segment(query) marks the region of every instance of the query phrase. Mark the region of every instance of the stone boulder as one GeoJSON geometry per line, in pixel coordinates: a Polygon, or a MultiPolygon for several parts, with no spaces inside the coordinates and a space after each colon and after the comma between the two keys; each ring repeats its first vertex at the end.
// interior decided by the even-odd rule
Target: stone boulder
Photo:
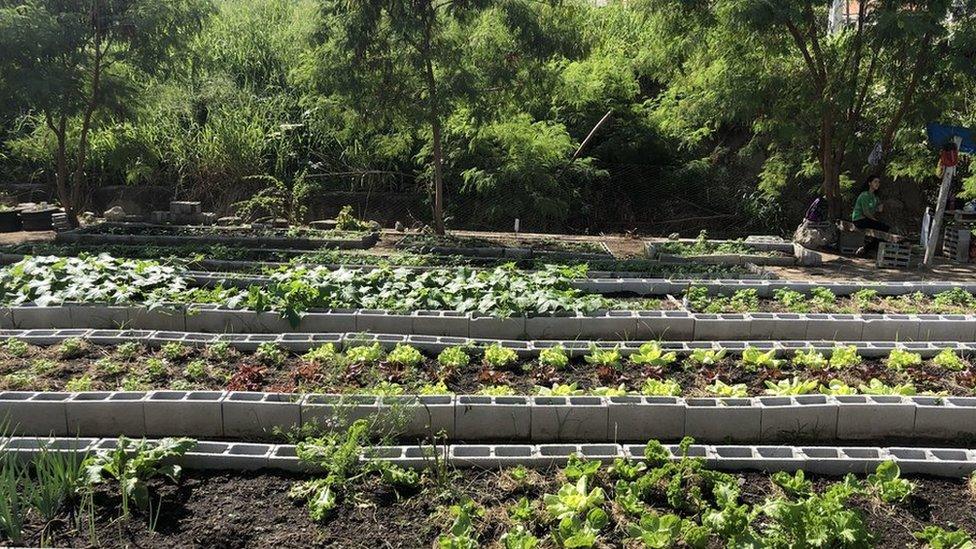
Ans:
{"type": "Polygon", "coordinates": [[[121,222],[125,220],[127,214],[125,210],[119,204],[109,209],[104,212],[103,216],[107,221],[112,222],[121,222]]]}
{"type": "Polygon", "coordinates": [[[827,222],[812,222],[805,219],[798,227],[795,232],[792,241],[808,249],[822,249],[830,247],[837,242],[838,234],[838,230],[834,224],[827,222]]]}

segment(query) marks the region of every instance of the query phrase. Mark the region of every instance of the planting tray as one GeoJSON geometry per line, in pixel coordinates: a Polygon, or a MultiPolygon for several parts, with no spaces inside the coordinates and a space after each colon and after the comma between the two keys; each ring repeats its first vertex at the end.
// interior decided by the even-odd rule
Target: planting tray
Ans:
{"type": "MultiPolygon", "coordinates": [[[[864,475],[872,472],[884,461],[894,461],[905,474],[961,478],[976,470],[976,451],[967,449],[827,446],[735,446],[693,445],[686,450],[689,457],[703,459],[707,467],[731,472],[750,471],[774,472],[803,470],[811,473],[836,476],[851,473],[864,475]]],[[[379,446],[366,449],[360,456],[361,461],[379,460],[414,469],[429,468],[445,462],[452,466],[494,469],[519,465],[541,469],[565,465],[572,454],[607,463],[619,458],[643,461],[645,445],[593,444],[542,444],[532,445],[379,446]]],[[[185,455],[174,461],[189,469],[236,470],[272,469],[308,473],[322,472],[314,466],[298,459],[293,445],[199,441],[185,455]]],[[[110,451],[118,446],[115,438],[46,438],[11,437],[0,440],[0,449],[24,462],[29,461],[42,450],[75,454],[80,456],[110,451]]],[[[676,445],[665,445],[673,460],[682,459],[681,449],[676,445]]]]}

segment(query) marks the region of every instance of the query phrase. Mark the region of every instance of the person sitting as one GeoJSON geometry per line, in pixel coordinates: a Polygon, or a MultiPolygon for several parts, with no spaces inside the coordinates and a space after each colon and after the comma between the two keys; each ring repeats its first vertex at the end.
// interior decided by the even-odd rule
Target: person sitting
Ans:
{"type": "MultiPolygon", "coordinates": [[[[890,231],[890,226],[878,219],[878,214],[884,209],[876,193],[882,183],[878,175],[871,175],[866,179],[862,191],[855,200],[852,216],[852,222],[858,229],[871,229],[886,232],[890,231]]],[[[876,248],[879,240],[866,236],[865,246],[858,250],[857,255],[863,255],[867,252],[876,248]]]]}

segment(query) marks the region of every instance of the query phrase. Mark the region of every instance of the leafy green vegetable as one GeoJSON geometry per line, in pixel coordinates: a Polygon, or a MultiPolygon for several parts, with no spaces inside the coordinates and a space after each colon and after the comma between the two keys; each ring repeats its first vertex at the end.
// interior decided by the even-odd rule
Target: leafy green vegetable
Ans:
{"type": "Polygon", "coordinates": [[[905,501],[914,490],[915,485],[906,479],[901,478],[900,469],[895,462],[890,460],[880,463],[875,472],[867,477],[867,484],[873,494],[881,501],[887,503],[896,503],[905,501]]]}
{"type": "Polygon", "coordinates": [[[558,370],[565,368],[569,362],[569,358],[564,348],[561,344],[556,346],[542,349],[539,353],[538,359],[540,364],[554,368],[558,370]]]}
{"type": "Polygon", "coordinates": [[[776,358],[776,349],[771,349],[765,352],[753,347],[747,347],[742,354],[741,365],[748,371],[754,371],[761,368],[768,369],[778,369],[784,361],[776,358]]]}
{"type": "Polygon", "coordinates": [[[135,442],[125,437],[119,437],[115,448],[106,452],[96,454],[87,458],[84,464],[86,479],[89,484],[101,483],[110,478],[117,482],[122,496],[123,516],[129,515],[129,500],[134,501],[141,510],[149,509],[149,493],[147,481],[157,476],[164,476],[176,482],[181,472],[180,466],[173,464],[163,465],[164,460],[180,457],[196,444],[195,440],[187,438],[165,438],[152,443],[145,440],[135,442]]]}
{"type": "Polygon", "coordinates": [[[920,354],[911,352],[896,348],[891,350],[886,360],[886,366],[891,369],[898,370],[902,370],[908,367],[918,366],[922,364],[922,358],[920,354]]]}
{"type": "Polygon", "coordinates": [[[667,366],[673,363],[677,357],[675,352],[664,352],[658,343],[653,341],[642,344],[639,348],[637,352],[630,355],[629,360],[632,364],[659,367],[667,366]]]}

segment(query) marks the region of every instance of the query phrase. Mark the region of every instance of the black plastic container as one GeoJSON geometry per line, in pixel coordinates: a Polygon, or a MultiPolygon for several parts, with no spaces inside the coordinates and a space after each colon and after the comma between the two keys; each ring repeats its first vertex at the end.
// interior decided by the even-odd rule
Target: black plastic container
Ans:
{"type": "Polygon", "coordinates": [[[5,210],[0,212],[0,233],[3,233],[20,231],[22,227],[22,222],[18,210],[5,210]]]}

